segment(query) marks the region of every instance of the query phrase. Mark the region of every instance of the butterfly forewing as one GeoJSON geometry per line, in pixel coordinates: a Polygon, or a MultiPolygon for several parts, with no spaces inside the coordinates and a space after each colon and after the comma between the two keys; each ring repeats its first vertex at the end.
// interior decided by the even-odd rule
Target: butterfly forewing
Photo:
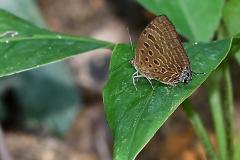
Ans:
{"type": "Polygon", "coordinates": [[[133,61],[133,64],[140,74],[150,79],[154,79],[166,84],[174,85],[178,83],[181,79],[181,77],[184,71],[187,67],[191,75],[191,70],[189,61],[187,56],[176,31],[173,25],[166,16],[162,15],[162,16],[157,17],[153,20],[150,23],[143,31],[141,34],[136,47],[136,52],[135,57],[133,61]]]}

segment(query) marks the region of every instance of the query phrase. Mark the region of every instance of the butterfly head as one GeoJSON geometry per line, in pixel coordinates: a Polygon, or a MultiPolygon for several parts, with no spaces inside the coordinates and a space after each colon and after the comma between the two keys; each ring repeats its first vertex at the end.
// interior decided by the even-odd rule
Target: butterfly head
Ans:
{"type": "Polygon", "coordinates": [[[192,76],[191,70],[189,66],[186,66],[182,72],[180,79],[181,82],[185,84],[187,84],[190,80],[191,82],[192,76]]]}

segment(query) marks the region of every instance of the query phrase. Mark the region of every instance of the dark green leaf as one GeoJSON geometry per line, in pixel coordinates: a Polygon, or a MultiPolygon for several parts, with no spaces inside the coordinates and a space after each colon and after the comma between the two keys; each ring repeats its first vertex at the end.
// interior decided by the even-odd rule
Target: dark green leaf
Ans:
{"type": "Polygon", "coordinates": [[[17,115],[19,115],[15,117],[21,118],[21,124],[23,124],[25,128],[34,129],[41,127],[48,128],[48,130],[59,135],[62,135],[67,132],[70,127],[80,108],[80,95],[75,83],[73,83],[73,77],[66,63],[56,63],[52,64],[10,76],[0,78],[0,104],[3,103],[3,106],[0,105],[0,119],[10,117],[17,115]],[[5,100],[8,96],[10,95],[13,102],[17,109],[17,111],[13,113],[9,110],[7,108],[11,107],[12,104],[5,100]]]}
{"type": "Polygon", "coordinates": [[[150,11],[157,15],[166,14],[174,24],[179,32],[190,40],[193,41],[209,41],[213,36],[218,26],[222,14],[222,10],[224,2],[224,0],[210,0],[212,1],[206,0],[139,0],[137,1],[150,11]]]}
{"type": "Polygon", "coordinates": [[[112,44],[108,42],[101,41],[89,38],[70,36],[59,34],[42,29],[36,27],[23,20],[16,17],[3,10],[0,10],[0,73],[0,77],[18,72],[56,61],[81,53],[92,50],[100,48],[108,48],[112,46],[112,44]],[[12,37],[12,33],[18,33],[16,36],[12,37]]]}
{"type": "Polygon", "coordinates": [[[225,39],[227,40],[216,41],[209,43],[189,43],[185,45],[191,64],[193,71],[198,72],[205,72],[205,75],[194,75],[192,81],[186,85],[182,84],[175,87],[166,86],[157,81],[153,81],[154,89],[153,91],[147,80],[143,78],[140,78],[137,83],[138,90],[136,91],[133,85],[131,76],[136,71],[129,62],[133,57],[134,53],[132,51],[130,46],[126,45],[117,45],[113,52],[111,62],[109,79],[104,90],[104,100],[106,116],[113,133],[114,141],[114,160],[133,160],[140,151],[152,137],[159,128],[182,102],[194,92],[207,78],[210,74],[223,60],[227,55],[231,46],[231,39],[225,39]]]}
{"type": "Polygon", "coordinates": [[[10,78],[15,78],[18,85],[14,89],[19,100],[24,118],[24,120],[29,127],[34,128],[41,126],[45,126],[55,133],[62,135],[70,128],[73,120],[78,112],[80,104],[79,103],[79,92],[73,82],[73,77],[71,73],[69,68],[66,68],[66,64],[62,63],[55,63],[42,67],[16,75],[16,76],[7,77],[6,80],[10,78]]]}

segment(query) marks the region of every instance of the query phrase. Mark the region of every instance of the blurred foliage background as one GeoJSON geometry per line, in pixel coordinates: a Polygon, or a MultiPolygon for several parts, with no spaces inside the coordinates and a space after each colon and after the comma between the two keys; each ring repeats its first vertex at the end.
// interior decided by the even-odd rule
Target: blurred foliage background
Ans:
{"type": "MultiPolygon", "coordinates": [[[[63,159],[110,160],[112,156],[112,139],[104,116],[101,92],[107,77],[110,55],[110,51],[100,50],[87,54],[76,56],[65,61],[52,64],[32,70],[6,77],[0,79],[0,119],[5,132],[6,144],[11,156],[15,159],[21,160],[48,160],[63,159]]],[[[128,27],[134,43],[141,31],[154,16],[153,13],[158,14],[167,11],[171,8],[180,12],[168,12],[171,19],[183,18],[179,8],[175,8],[171,0],[163,4],[163,0],[155,1],[151,4],[144,0],[134,1],[130,0],[19,0],[0,0],[0,7],[13,13],[29,21],[38,26],[58,32],[76,35],[84,35],[118,43],[129,41],[127,30],[128,27]],[[144,5],[150,12],[144,9],[140,4],[144,5]],[[163,10],[157,10],[160,5],[163,10]]],[[[204,151],[184,113],[178,109],[172,117],[166,122],[140,154],[137,159],[155,160],[159,159],[180,160],[205,160],[204,151]]],[[[227,6],[223,0],[218,0],[220,6],[208,6],[208,1],[199,1],[199,6],[212,7],[217,14],[217,18],[209,17],[215,21],[214,25],[206,30],[203,25],[201,31],[197,30],[199,26],[195,26],[193,34],[188,34],[189,26],[178,25],[183,27],[178,28],[183,40],[198,41],[207,41],[239,33],[239,21],[240,3],[236,0],[228,1],[227,6]],[[222,25],[218,31],[213,30],[218,26],[219,21],[227,26],[222,25]]],[[[201,87],[190,99],[202,117],[212,141],[216,146],[216,136],[213,131],[208,102],[205,88],[201,87]]],[[[239,57],[238,62],[231,60],[231,68],[234,84],[239,84],[239,57]]],[[[235,85],[234,94],[236,98],[234,102],[236,109],[235,115],[239,114],[239,85],[235,85]]],[[[197,19],[208,15],[197,15],[193,9],[192,13],[187,13],[188,16],[192,16],[197,19]]],[[[239,128],[239,116],[235,117],[235,128],[239,128]]]]}
{"type": "MultiPolygon", "coordinates": [[[[43,127],[47,128],[60,135],[65,133],[69,128],[79,108],[80,100],[79,91],[77,90],[75,82],[69,67],[65,62],[61,62],[54,64],[8,77],[0,79],[1,86],[0,90],[2,115],[0,118],[4,126],[8,127],[13,126],[18,128],[25,127],[32,129],[43,127]]],[[[35,1],[29,0],[18,1],[16,0],[11,0],[7,1],[0,1],[0,7],[9,11],[27,20],[40,27],[47,27],[43,19],[40,11],[35,1]]]]}

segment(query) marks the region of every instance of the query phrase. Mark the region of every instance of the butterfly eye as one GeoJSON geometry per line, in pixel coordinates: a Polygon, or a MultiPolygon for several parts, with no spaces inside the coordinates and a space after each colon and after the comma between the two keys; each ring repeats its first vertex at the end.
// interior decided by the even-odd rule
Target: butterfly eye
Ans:
{"type": "Polygon", "coordinates": [[[183,83],[186,84],[184,83],[188,83],[188,79],[183,79],[183,83]]]}

